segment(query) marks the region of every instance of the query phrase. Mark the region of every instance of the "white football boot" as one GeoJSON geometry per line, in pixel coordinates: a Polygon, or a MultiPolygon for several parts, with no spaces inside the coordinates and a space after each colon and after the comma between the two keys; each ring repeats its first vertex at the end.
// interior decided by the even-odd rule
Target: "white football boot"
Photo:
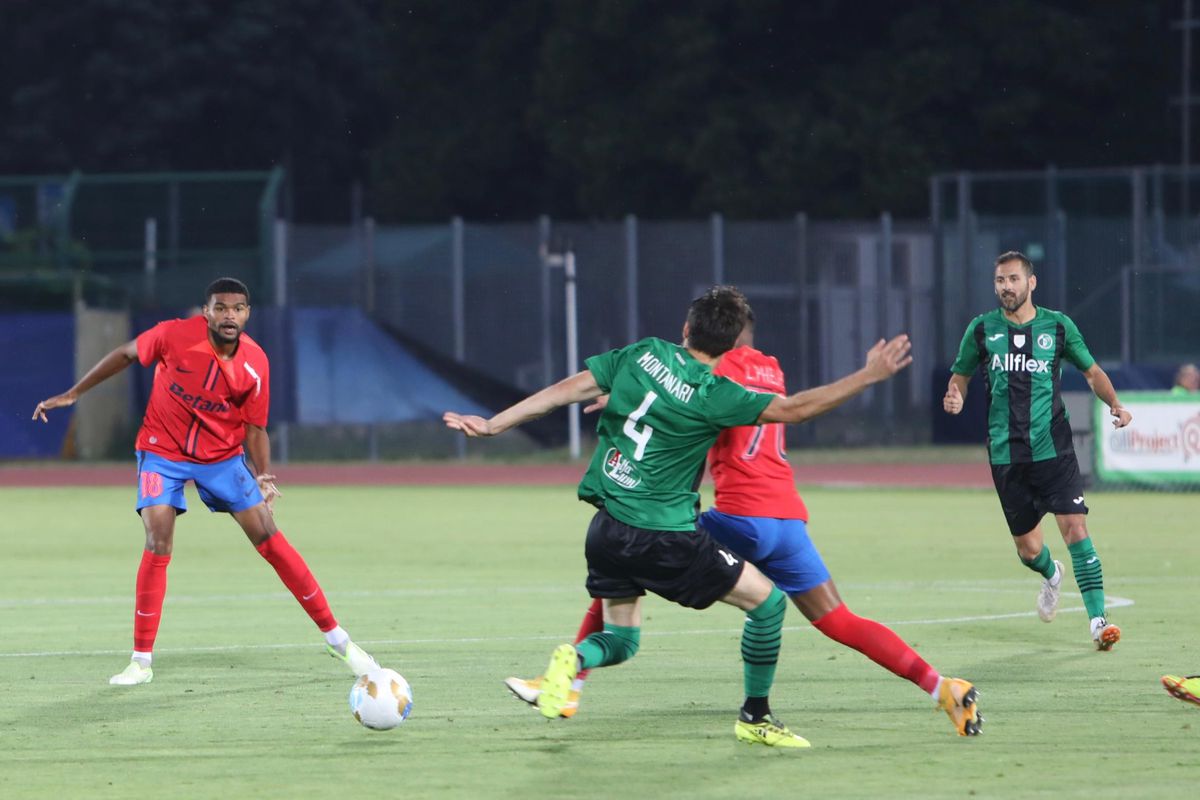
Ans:
{"type": "Polygon", "coordinates": [[[379,663],[369,654],[351,640],[347,640],[345,644],[345,653],[341,652],[332,645],[327,645],[327,652],[333,657],[345,662],[355,676],[360,677],[370,671],[381,668],[379,663]]]}
{"type": "Polygon", "coordinates": [[[123,671],[109,678],[109,685],[120,686],[130,686],[150,683],[153,678],[153,669],[148,665],[144,665],[136,660],[132,660],[123,671]]]}
{"type": "Polygon", "coordinates": [[[1063,566],[1061,562],[1054,560],[1055,572],[1051,578],[1045,579],[1042,586],[1037,599],[1037,610],[1041,621],[1049,623],[1055,618],[1060,598],[1061,583],[1063,576],[1063,566]]]}

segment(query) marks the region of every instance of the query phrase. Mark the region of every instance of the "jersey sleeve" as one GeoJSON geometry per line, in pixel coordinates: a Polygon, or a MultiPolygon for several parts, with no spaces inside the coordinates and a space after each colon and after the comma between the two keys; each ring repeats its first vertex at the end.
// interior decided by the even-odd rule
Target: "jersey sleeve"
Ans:
{"type": "Polygon", "coordinates": [[[167,335],[171,326],[175,325],[175,321],[163,321],[140,334],[136,339],[137,352],[139,361],[142,366],[148,367],[160,360],[166,351],[167,335]]]}
{"type": "Polygon", "coordinates": [[[980,322],[977,318],[968,327],[962,339],[957,357],[951,367],[952,372],[959,375],[971,376],[980,362],[979,350],[975,340],[975,331],[980,322]]]}
{"type": "Polygon", "coordinates": [[[1080,332],[1075,324],[1070,318],[1063,315],[1062,322],[1064,329],[1064,346],[1063,357],[1081,371],[1085,371],[1095,364],[1095,360],[1086,345],[1080,332]]]}
{"type": "Polygon", "coordinates": [[[776,395],[768,393],[761,393],[748,390],[725,377],[716,377],[713,383],[707,387],[706,396],[709,420],[721,428],[725,428],[756,424],[758,418],[776,395]]]}
{"type": "Polygon", "coordinates": [[[268,422],[270,401],[269,370],[269,363],[264,359],[256,370],[259,376],[254,389],[249,392],[246,400],[241,407],[242,418],[245,423],[265,428],[268,422]]]}
{"type": "Polygon", "coordinates": [[[611,392],[612,383],[629,350],[637,345],[632,345],[624,348],[612,350],[608,352],[592,356],[584,360],[585,368],[591,372],[599,388],[605,393],[611,392]]]}

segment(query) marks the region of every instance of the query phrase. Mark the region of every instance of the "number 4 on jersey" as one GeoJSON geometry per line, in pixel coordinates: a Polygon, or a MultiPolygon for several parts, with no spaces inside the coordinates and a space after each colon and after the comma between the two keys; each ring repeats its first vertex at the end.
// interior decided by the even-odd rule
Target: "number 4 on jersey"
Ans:
{"type": "Polygon", "coordinates": [[[636,424],[648,411],[650,407],[658,397],[654,391],[650,390],[646,394],[638,408],[629,414],[622,429],[624,434],[637,444],[633,455],[634,461],[640,461],[644,456],[646,447],[654,431],[653,427],[645,423],[639,430],[636,424]]]}

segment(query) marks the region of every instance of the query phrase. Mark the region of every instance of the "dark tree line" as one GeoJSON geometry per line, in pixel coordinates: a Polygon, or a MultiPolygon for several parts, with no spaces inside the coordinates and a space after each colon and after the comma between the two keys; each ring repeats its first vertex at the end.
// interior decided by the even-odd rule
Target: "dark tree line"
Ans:
{"type": "Polygon", "coordinates": [[[0,4],[0,173],[287,167],[295,215],[302,220],[346,219],[352,182],[364,186],[366,209],[382,219],[526,219],[536,215],[611,218],[631,211],[649,217],[693,216],[719,211],[735,217],[779,217],[800,210],[819,216],[926,213],[928,175],[953,169],[1091,166],[1175,161],[1179,153],[1178,130],[1179,34],[1169,28],[1179,4],[1033,0],[897,3],[880,0],[701,0],[679,3],[626,0],[414,0],[170,0],[9,0],[0,4]]]}

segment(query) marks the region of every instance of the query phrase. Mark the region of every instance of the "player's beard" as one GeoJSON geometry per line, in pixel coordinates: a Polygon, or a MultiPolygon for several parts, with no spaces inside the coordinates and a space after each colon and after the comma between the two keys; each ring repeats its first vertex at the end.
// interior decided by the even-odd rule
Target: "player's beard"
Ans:
{"type": "Polygon", "coordinates": [[[214,339],[223,344],[234,344],[238,342],[242,328],[233,323],[233,334],[226,333],[222,328],[222,324],[210,329],[214,339]]]}
{"type": "Polygon", "coordinates": [[[1014,312],[1025,304],[1029,296],[1029,290],[1022,293],[1002,293],[999,297],[999,302],[1000,306],[1010,313],[1014,312]]]}

